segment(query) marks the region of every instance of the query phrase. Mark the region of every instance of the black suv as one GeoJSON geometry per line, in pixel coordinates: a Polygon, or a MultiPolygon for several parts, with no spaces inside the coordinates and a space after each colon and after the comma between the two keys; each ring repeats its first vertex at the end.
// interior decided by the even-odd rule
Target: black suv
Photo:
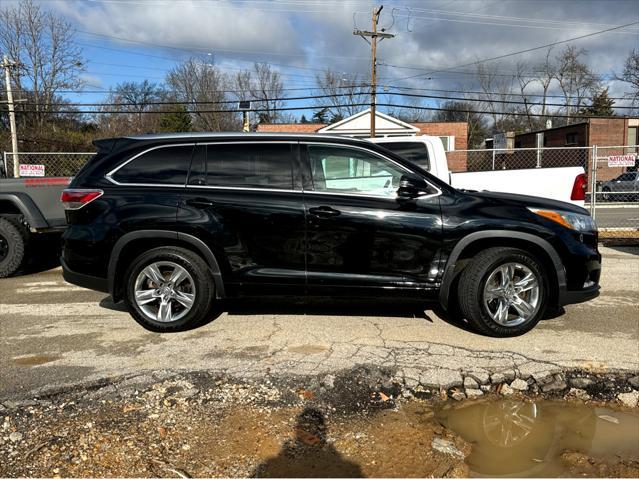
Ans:
{"type": "Polygon", "coordinates": [[[110,293],[114,301],[124,300],[133,318],[146,328],[157,332],[188,329],[209,318],[214,304],[224,298],[251,295],[397,296],[438,302],[483,333],[496,336],[514,336],[530,330],[544,315],[565,305],[597,297],[600,268],[596,228],[587,211],[571,204],[526,196],[456,190],[405,159],[379,146],[363,140],[315,135],[261,134],[171,134],[97,140],[98,154],[78,173],[63,197],[69,226],[63,237],[62,265],[67,282],[110,293]]]}

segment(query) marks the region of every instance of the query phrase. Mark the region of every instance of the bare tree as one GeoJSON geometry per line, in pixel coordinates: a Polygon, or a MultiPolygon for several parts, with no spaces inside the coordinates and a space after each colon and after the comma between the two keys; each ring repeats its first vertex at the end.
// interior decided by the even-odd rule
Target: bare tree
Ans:
{"type": "Polygon", "coordinates": [[[165,92],[158,85],[145,80],[141,82],[122,82],[109,92],[106,103],[100,110],[96,120],[99,127],[103,132],[113,136],[135,133],[139,134],[157,131],[159,127],[159,115],[153,112],[159,111],[161,105],[157,104],[166,98],[165,92]]]}
{"type": "Polygon", "coordinates": [[[526,63],[520,61],[516,65],[516,76],[519,88],[520,97],[524,103],[524,110],[526,114],[527,124],[528,128],[532,129],[534,125],[533,117],[531,115],[534,113],[529,96],[527,94],[528,87],[535,81],[534,77],[530,76],[529,67],[526,63]]]}
{"type": "Polygon", "coordinates": [[[433,116],[433,121],[450,122],[467,122],[468,128],[468,148],[479,148],[489,133],[483,113],[475,113],[475,107],[471,102],[455,101],[448,100],[439,105],[440,109],[435,112],[433,116]]]}
{"type": "Polygon", "coordinates": [[[229,103],[219,103],[231,100],[225,93],[230,85],[229,78],[213,63],[204,62],[197,58],[190,58],[170,71],[167,76],[167,84],[171,89],[175,99],[184,103],[187,109],[193,116],[193,129],[201,131],[226,131],[237,130],[242,126],[237,113],[222,111],[234,109],[235,104],[229,103]]]}
{"type": "Polygon", "coordinates": [[[85,68],[85,63],[80,50],[73,42],[74,33],[71,25],[60,17],[36,4],[31,0],[25,0],[16,4],[9,5],[0,10],[0,49],[21,66],[18,75],[14,75],[14,80],[21,97],[26,98],[31,102],[27,110],[36,110],[30,115],[21,115],[40,127],[60,103],[59,90],[79,88],[82,84],[81,75],[85,68]]]}
{"type": "Polygon", "coordinates": [[[590,68],[581,58],[587,55],[586,50],[569,45],[556,57],[556,63],[555,76],[564,97],[565,113],[570,116],[576,113],[585,105],[585,101],[594,93],[601,90],[601,80],[592,72],[590,68]]]}
{"type": "Polygon", "coordinates": [[[617,80],[625,82],[630,85],[631,91],[625,95],[632,100],[633,105],[639,103],[639,50],[633,49],[626,60],[621,75],[615,76],[617,80]]]}
{"type": "Polygon", "coordinates": [[[259,110],[259,122],[264,123],[283,122],[284,116],[280,109],[287,105],[284,99],[284,86],[279,72],[273,69],[269,64],[263,63],[255,63],[252,69],[242,71],[236,74],[233,80],[235,90],[235,96],[240,100],[248,100],[252,101],[252,109],[259,110]]]}
{"type": "Polygon", "coordinates": [[[279,109],[285,106],[284,95],[284,88],[280,73],[272,69],[271,66],[265,63],[254,63],[251,95],[257,102],[258,109],[264,110],[259,113],[260,123],[272,123],[277,121],[280,117],[280,113],[279,109]]]}
{"type": "Polygon", "coordinates": [[[339,117],[344,118],[355,114],[364,109],[362,106],[352,106],[358,104],[366,103],[369,101],[370,89],[370,85],[368,80],[356,74],[344,74],[327,70],[316,76],[316,82],[319,89],[323,95],[331,95],[329,98],[317,100],[316,104],[321,105],[329,105],[328,112],[332,118],[339,117]]]}
{"type": "Polygon", "coordinates": [[[540,113],[543,115],[547,114],[547,101],[549,92],[554,79],[556,78],[556,68],[551,57],[552,47],[550,47],[547,51],[544,61],[537,66],[535,70],[537,75],[536,82],[540,84],[542,91],[541,109],[540,113]]]}
{"type": "Polygon", "coordinates": [[[500,101],[509,99],[514,90],[514,84],[516,80],[516,75],[511,75],[505,76],[498,73],[498,67],[488,67],[482,63],[478,63],[476,69],[477,77],[480,89],[483,93],[480,96],[482,107],[492,118],[492,126],[496,131],[501,129],[501,125],[508,115],[509,106],[500,101]]]}

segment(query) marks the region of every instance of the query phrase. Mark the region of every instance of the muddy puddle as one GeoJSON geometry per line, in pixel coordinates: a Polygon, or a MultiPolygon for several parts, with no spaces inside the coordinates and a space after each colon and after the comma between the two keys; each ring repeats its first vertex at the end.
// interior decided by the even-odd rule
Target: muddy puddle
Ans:
{"type": "Polygon", "coordinates": [[[560,402],[526,402],[510,400],[499,400],[440,410],[436,416],[442,425],[458,434],[472,445],[472,452],[465,460],[473,476],[513,476],[528,477],[587,476],[608,476],[635,477],[639,471],[639,413],[614,411],[606,408],[560,402]]]}
{"type": "Polygon", "coordinates": [[[61,358],[60,356],[44,355],[32,355],[30,356],[26,356],[13,358],[13,361],[16,365],[29,367],[33,366],[37,366],[49,363],[57,360],[61,358]]]}

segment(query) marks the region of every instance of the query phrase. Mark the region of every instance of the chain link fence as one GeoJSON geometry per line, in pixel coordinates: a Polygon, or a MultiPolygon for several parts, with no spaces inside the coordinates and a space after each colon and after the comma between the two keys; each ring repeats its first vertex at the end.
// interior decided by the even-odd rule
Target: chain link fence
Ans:
{"type": "Polygon", "coordinates": [[[590,193],[590,210],[602,232],[602,236],[615,237],[628,237],[639,238],[639,147],[635,145],[625,146],[593,146],[591,165],[589,169],[590,193]]]}
{"type": "Polygon", "coordinates": [[[18,154],[18,169],[14,168],[14,162],[13,153],[8,152],[4,152],[2,162],[4,176],[9,177],[73,177],[79,170],[95,153],[91,152],[22,152],[18,154]]]}
{"type": "Polygon", "coordinates": [[[567,147],[565,148],[522,148],[500,149],[479,149],[448,151],[447,156],[448,162],[453,172],[469,171],[471,172],[482,171],[564,167],[578,166],[587,169],[592,157],[592,147],[567,147]]]}

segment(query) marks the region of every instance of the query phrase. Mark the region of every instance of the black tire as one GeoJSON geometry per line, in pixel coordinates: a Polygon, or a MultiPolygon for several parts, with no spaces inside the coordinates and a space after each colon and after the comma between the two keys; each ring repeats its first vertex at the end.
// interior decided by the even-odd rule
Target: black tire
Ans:
{"type": "Polygon", "coordinates": [[[545,313],[548,295],[548,280],[543,267],[539,261],[528,253],[520,249],[500,247],[485,250],[477,254],[472,260],[471,264],[462,271],[458,291],[458,299],[461,312],[473,328],[482,334],[497,337],[511,337],[523,334],[531,330],[538,323],[545,313]],[[538,309],[531,317],[521,324],[510,326],[502,326],[492,318],[484,303],[483,298],[484,287],[491,273],[501,265],[507,263],[519,263],[529,268],[536,277],[539,287],[538,309]]]}
{"type": "Polygon", "coordinates": [[[0,217],[0,278],[5,278],[15,273],[23,264],[26,254],[26,247],[28,242],[29,234],[28,230],[18,221],[8,217],[0,217]]]}
{"type": "Polygon", "coordinates": [[[124,279],[126,285],[124,299],[126,305],[132,317],[147,330],[155,332],[177,332],[192,329],[208,319],[215,297],[215,286],[214,279],[205,261],[198,255],[186,249],[178,247],[160,247],[151,250],[137,257],[125,274],[124,279]],[[138,277],[146,267],[157,262],[170,262],[181,266],[189,273],[193,281],[195,290],[193,304],[190,310],[186,315],[174,321],[163,322],[152,319],[142,310],[135,300],[135,286],[138,277]]]}
{"type": "Polygon", "coordinates": [[[609,188],[605,187],[602,191],[602,199],[607,202],[611,201],[611,196],[613,196],[609,194],[611,190],[609,188]]]}

